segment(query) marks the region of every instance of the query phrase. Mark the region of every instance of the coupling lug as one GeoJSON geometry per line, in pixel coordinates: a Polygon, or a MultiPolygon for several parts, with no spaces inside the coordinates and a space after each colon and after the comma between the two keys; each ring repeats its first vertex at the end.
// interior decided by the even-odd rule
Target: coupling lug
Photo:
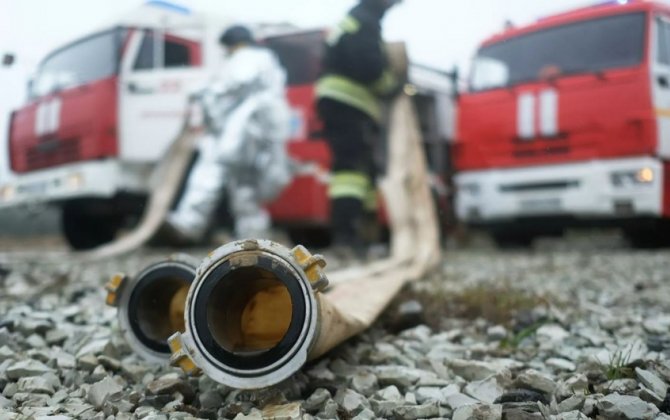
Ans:
{"type": "Polygon", "coordinates": [[[200,374],[201,370],[196,365],[186,350],[183,342],[181,333],[177,332],[168,338],[168,344],[172,353],[169,361],[171,366],[178,367],[182,369],[186,374],[195,376],[200,374]]]}
{"type": "Polygon", "coordinates": [[[111,277],[105,286],[105,290],[107,291],[106,302],[107,305],[116,307],[118,304],[120,295],[124,285],[127,279],[126,275],[122,273],[117,273],[111,277]]]}
{"type": "Polygon", "coordinates": [[[304,246],[298,245],[291,250],[291,254],[303,270],[315,291],[320,292],[326,289],[329,283],[328,279],[323,270],[327,264],[323,256],[319,254],[312,255],[304,246]]]}

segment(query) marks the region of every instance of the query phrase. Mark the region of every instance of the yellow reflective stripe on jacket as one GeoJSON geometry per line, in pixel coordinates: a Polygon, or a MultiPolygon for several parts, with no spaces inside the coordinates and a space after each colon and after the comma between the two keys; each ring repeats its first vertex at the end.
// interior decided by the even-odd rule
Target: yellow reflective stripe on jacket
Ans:
{"type": "Polygon", "coordinates": [[[364,202],[364,209],[367,211],[372,212],[377,210],[379,205],[377,191],[371,186],[368,190],[365,197],[364,202]]]}
{"type": "Polygon", "coordinates": [[[331,30],[327,37],[327,44],[331,45],[335,45],[343,35],[347,33],[351,34],[356,33],[360,29],[360,25],[359,21],[352,16],[348,15],[340,22],[338,26],[331,30]]]}
{"type": "Polygon", "coordinates": [[[372,90],[379,95],[383,95],[388,94],[396,88],[399,82],[397,77],[395,75],[391,70],[387,69],[377,81],[372,84],[372,90]]]}
{"type": "Polygon", "coordinates": [[[359,21],[352,16],[348,15],[340,22],[339,26],[341,30],[347,33],[356,33],[360,29],[360,25],[359,21]]]}
{"type": "Polygon", "coordinates": [[[332,174],[329,187],[329,197],[334,199],[341,198],[355,198],[361,200],[365,200],[371,188],[371,183],[369,177],[362,172],[350,171],[344,172],[336,172],[332,174]]]}
{"type": "Polygon", "coordinates": [[[326,75],[317,81],[316,88],[316,96],[319,98],[329,98],[341,102],[358,109],[364,112],[376,121],[380,123],[382,116],[382,109],[379,100],[371,90],[371,89],[348,78],[337,75],[326,75]]]}

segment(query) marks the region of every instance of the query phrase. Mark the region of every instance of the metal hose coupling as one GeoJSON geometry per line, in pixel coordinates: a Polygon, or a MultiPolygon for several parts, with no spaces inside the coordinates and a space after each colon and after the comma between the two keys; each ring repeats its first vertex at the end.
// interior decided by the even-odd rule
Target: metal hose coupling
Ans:
{"type": "Polygon", "coordinates": [[[323,270],[326,261],[319,255],[312,255],[302,246],[289,249],[270,240],[254,240],[234,241],[213,251],[201,264],[187,296],[185,308],[185,332],[174,333],[168,340],[172,355],[170,362],[191,374],[202,372],[218,382],[239,389],[257,389],[277,384],[299,370],[309,358],[318,333],[319,307],[319,293],[329,284],[323,270]]]}
{"type": "Polygon", "coordinates": [[[167,340],[175,331],[184,331],[184,305],[188,291],[195,277],[198,260],[182,254],[177,254],[164,261],[151,265],[132,278],[124,274],[117,274],[112,277],[105,287],[107,291],[106,304],[118,307],[118,316],[119,326],[130,347],[143,358],[152,362],[165,363],[171,355],[167,340]]]}

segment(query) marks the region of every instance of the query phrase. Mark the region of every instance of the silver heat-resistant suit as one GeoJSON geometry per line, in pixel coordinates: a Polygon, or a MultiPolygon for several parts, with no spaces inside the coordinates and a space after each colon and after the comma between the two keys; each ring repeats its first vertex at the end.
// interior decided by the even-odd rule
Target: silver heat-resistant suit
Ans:
{"type": "Polygon", "coordinates": [[[210,226],[222,194],[227,191],[230,211],[235,221],[234,232],[238,238],[252,238],[265,237],[271,223],[268,212],[264,209],[263,204],[275,198],[292,178],[290,161],[286,153],[286,142],[290,133],[290,111],[285,96],[286,74],[275,55],[267,49],[252,44],[235,50],[228,58],[216,80],[208,87],[195,95],[202,105],[205,117],[205,133],[198,146],[198,156],[188,177],[182,197],[167,221],[183,235],[194,240],[201,240],[210,226]]]}

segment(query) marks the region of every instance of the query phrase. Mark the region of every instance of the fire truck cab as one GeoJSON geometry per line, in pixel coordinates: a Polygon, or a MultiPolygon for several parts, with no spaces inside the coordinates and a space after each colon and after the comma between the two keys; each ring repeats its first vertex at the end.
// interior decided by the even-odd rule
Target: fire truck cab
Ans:
{"type": "MultiPolygon", "coordinates": [[[[65,45],[49,54],[41,63],[31,84],[28,104],[13,112],[10,121],[8,150],[13,177],[8,184],[0,185],[0,209],[24,205],[56,205],[62,209],[62,226],[65,237],[74,248],[90,248],[113,239],[118,230],[141,215],[150,188],[152,170],[184,126],[189,94],[207,84],[219,67],[223,53],[217,40],[226,24],[169,3],[153,0],[108,28],[65,45]]],[[[255,28],[265,44],[276,52],[288,74],[287,97],[292,109],[292,137],[288,145],[289,153],[300,164],[301,171],[278,199],[269,206],[274,222],[286,226],[298,240],[314,232],[323,232],[329,221],[327,186],[330,155],[327,145],[320,137],[320,125],[314,109],[313,84],[319,75],[324,36],[324,30],[303,30],[274,25],[255,28]]],[[[424,103],[424,135],[439,148],[449,136],[447,128],[431,121],[451,111],[449,86],[437,72],[414,70],[417,103],[424,103]]]]}
{"type": "Polygon", "coordinates": [[[670,8],[660,3],[618,0],[580,9],[542,19],[528,26],[508,29],[484,42],[475,56],[468,92],[460,96],[458,131],[454,149],[454,159],[458,174],[455,181],[457,190],[456,209],[458,217],[467,224],[488,229],[499,243],[528,245],[537,235],[560,233],[569,226],[612,225],[622,227],[635,244],[642,245],[665,240],[670,209],[670,8]]]}

